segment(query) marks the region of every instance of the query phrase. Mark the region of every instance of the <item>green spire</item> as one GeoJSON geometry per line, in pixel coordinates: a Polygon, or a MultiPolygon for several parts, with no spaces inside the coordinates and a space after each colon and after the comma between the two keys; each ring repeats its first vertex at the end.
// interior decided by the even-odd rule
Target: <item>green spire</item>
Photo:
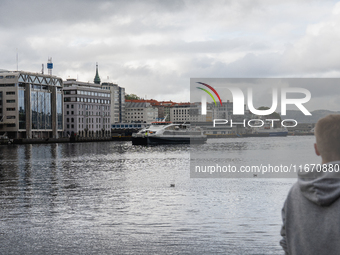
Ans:
{"type": "Polygon", "coordinates": [[[98,63],[96,63],[96,74],[94,79],[94,83],[96,84],[100,84],[101,82],[98,72],[98,63]]]}

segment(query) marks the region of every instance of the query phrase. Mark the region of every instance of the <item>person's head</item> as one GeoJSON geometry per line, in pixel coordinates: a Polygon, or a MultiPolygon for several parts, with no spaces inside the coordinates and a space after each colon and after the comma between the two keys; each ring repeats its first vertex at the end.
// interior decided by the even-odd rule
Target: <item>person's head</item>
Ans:
{"type": "Polygon", "coordinates": [[[327,163],[333,161],[340,160],[340,115],[335,114],[331,114],[319,120],[316,124],[314,133],[316,138],[315,151],[317,155],[321,155],[322,159],[322,163],[327,163]]]}

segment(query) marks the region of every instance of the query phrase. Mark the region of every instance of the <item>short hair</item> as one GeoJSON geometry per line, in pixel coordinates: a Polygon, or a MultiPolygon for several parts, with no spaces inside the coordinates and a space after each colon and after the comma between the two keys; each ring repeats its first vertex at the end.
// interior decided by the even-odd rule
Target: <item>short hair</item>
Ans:
{"type": "Polygon", "coordinates": [[[329,161],[340,160],[340,114],[331,114],[321,119],[316,123],[315,130],[315,134],[317,147],[320,154],[323,159],[329,161]]]}

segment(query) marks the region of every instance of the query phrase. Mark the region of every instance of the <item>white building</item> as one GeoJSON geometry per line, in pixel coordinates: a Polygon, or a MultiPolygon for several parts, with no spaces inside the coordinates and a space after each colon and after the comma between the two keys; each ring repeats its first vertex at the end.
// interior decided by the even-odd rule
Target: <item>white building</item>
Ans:
{"type": "Polygon", "coordinates": [[[173,106],[170,110],[170,121],[173,122],[207,122],[212,121],[213,114],[213,110],[207,109],[207,114],[202,116],[201,111],[201,107],[200,103],[194,103],[194,104],[178,106],[173,106]]]}
{"type": "Polygon", "coordinates": [[[123,121],[125,113],[125,88],[120,87],[116,84],[107,82],[103,82],[101,85],[103,89],[105,89],[110,90],[111,94],[111,124],[124,122],[123,121]]]}
{"type": "Polygon", "coordinates": [[[147,123],[155,122],[158,117],[158,109],[155,107],[151,107],[153,106],[149,103],[145,102],[132,102],[126,101],[125,104],[125,121],[123,122],[132,123],[140,122],[147,123]]]}
{"type": "Polygon", "coordinates": [[[187,122],[189,121],[190,113],[190,105],[186,105],[184,106],[174,106],[170,108],[170,121],[173,122],[187,122]]]}
{"type": "Polygon", "coordinates": [[[64,82],[64,106],[65,116],[64,114],[65,132],[66,135],[77,135],[81,137],[106,137],[111,135],[111,96],[110,91],[102,88],[100,84],[80,82],[73,79],[69,79],[64,82]]]}

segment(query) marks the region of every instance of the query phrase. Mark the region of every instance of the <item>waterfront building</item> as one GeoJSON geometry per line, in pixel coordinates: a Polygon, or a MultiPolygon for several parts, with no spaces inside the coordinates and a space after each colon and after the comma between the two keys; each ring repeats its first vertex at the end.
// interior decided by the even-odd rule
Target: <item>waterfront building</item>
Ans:
{"type": "Polygon", "coordinates": [[[65,134],[69,136],[76,135],[82,137],[107,137],[111,135],[111,95],[109,90],[103,89],[100,84],[92,83],[80,82],[73,79],[68,79],[64,83],[64,105],[65,113],[64,117],[65,127],[65,134]]]}
{"type": "Polygon", "coordinates": [[[173,106],[170,110],[170,121],[173,122],[177,123],[178,122],[188,122],[189,120],[190,107],[190,103],[188,103],[186,104],[173,106]]]}
{"type": "Polygon", "coordinates": [[[196,102],[191,104],[189,118],[190,122],[212,122],[214,118],[215,119],[225,119],[230,120],[231,115],[232,117],[233,103],[228,101],[227,102],[223,102],[222,105],[218,104],[211,103],[207,103],[206,108],[206,114],[204,115],[201,114],[201,102],[196,102]]]}
{"type": "Polygon", "coordinates": [[[211,122],[213,119],[213,111],[209,108],[207,108],[207,112],[206,115],[201,115],[201,103],[180,103],[173,105],[170,109],[170,121],[173,122],[182,123],[187,122],[191,123],[192,122],[211,122]]]}
{"type": "Polygon", "coordinates": [[[121,87],[116,84],[108,82],[103,82],[101,85],[103,89],[105,89],[110,90],[111,94],[111,124],[123,122],[125,114],[125,88],[121,87]]]}
{"type": "Polygon", "coordinates": [[[222,102],[222,105],[218,103],[217,104],[213,103],[207,103],[206,108],[206,115],[202,115],[201,112],[201,102],[196,102],[191,104],[190,108],[189,121],[192,122],[211,122],[215,119],[224,119],[230,121],[231,119],[234,121],[243,121],[243,119],[250,119],[251,117],[249,110],[246,109],[246,105],[244,105],[244,110],[245,114],[243,115],[233,115],[233,102],[228,101],[226,102],[222,102]]]}
{"type": "Polygon", "coordinates": [[[150,103],[153,106],[158,108],[158,119],[163,120],[164,120],[165,117],[165,121],[171,121],[171,117],[170,119],[171,114],[171,110],[173,107],[177,107],[182,105],[186,105],[189,103],[178,103],[170,101],[159,101],[152,99],[150,100],[145,100],[145,101],[150,103]]]}
{"type": "Polygon", "coordinates": [[[158,117],[158,109],[157,107],[153,107],[150,103],[146,102],[131,102],[134,100],[126,100],[125,105],[125,121],[123,122],[134,123],[142,122],[145,123],[150,123],[156,121],[158,117]]]}
{"type": "Polygon", "coordinates": [[[55,76],[21,71],[12,71],[0,70],[0,134],[7,133],[9,138],[57,138],[62,135],[63,129],[63,96],[62,94],[63,82],[61,78],[55,76]]]}
{"type": "MultiPolygon", "coordinates": [[[[131,100],[126,100],[126,102],[143,103],[148,103],[153,107],[158,109],[158,115],[157,119],[160,120],[164,120],[165,117],[165,121],[174,121],[174,116],[171,120],[171,111],[173,107],[179,107],[183,106],[184,107],[189,107],[187,106],[191,104],[189,103],[178,103],[170,101],[159,101],[152,99],[135,99],[131,100]]],[[[183,116],[179,117],[177,117],[183,119],[183,116]]]]}
{"type": "Polygon", "coordinates": [[[177,103],[170,101],[161,101],[160,103],[162,107],[163,105],[162,115],[158,117],[162,118],[165,118],[165,121],[170,121],[170,112],[173,105],[177,104],[177,103]]]}
{"type": "Polygon", "coordinates": [[[207,109],[210,109],[213,113],[213,118],[216,119],[229,119],[229,121],[231,116],[232,116],[233,107],[233,103],[228,100],[227,102],[222,102],[222,105],[218,103],[218,104],[215,105],[214,103],[207,103],[207,109]]]}
{"type": "Polygon", "coordinates": [[[213,120],[213,111],[209,108],[211,107],[207,106],[206,114],[204,115],[201,114],[201,103],[199,102],[194,103],[190,104],[190,110],[188,118],[188,120],[190,123],[197,122],[212,122],[213,120]]]}

